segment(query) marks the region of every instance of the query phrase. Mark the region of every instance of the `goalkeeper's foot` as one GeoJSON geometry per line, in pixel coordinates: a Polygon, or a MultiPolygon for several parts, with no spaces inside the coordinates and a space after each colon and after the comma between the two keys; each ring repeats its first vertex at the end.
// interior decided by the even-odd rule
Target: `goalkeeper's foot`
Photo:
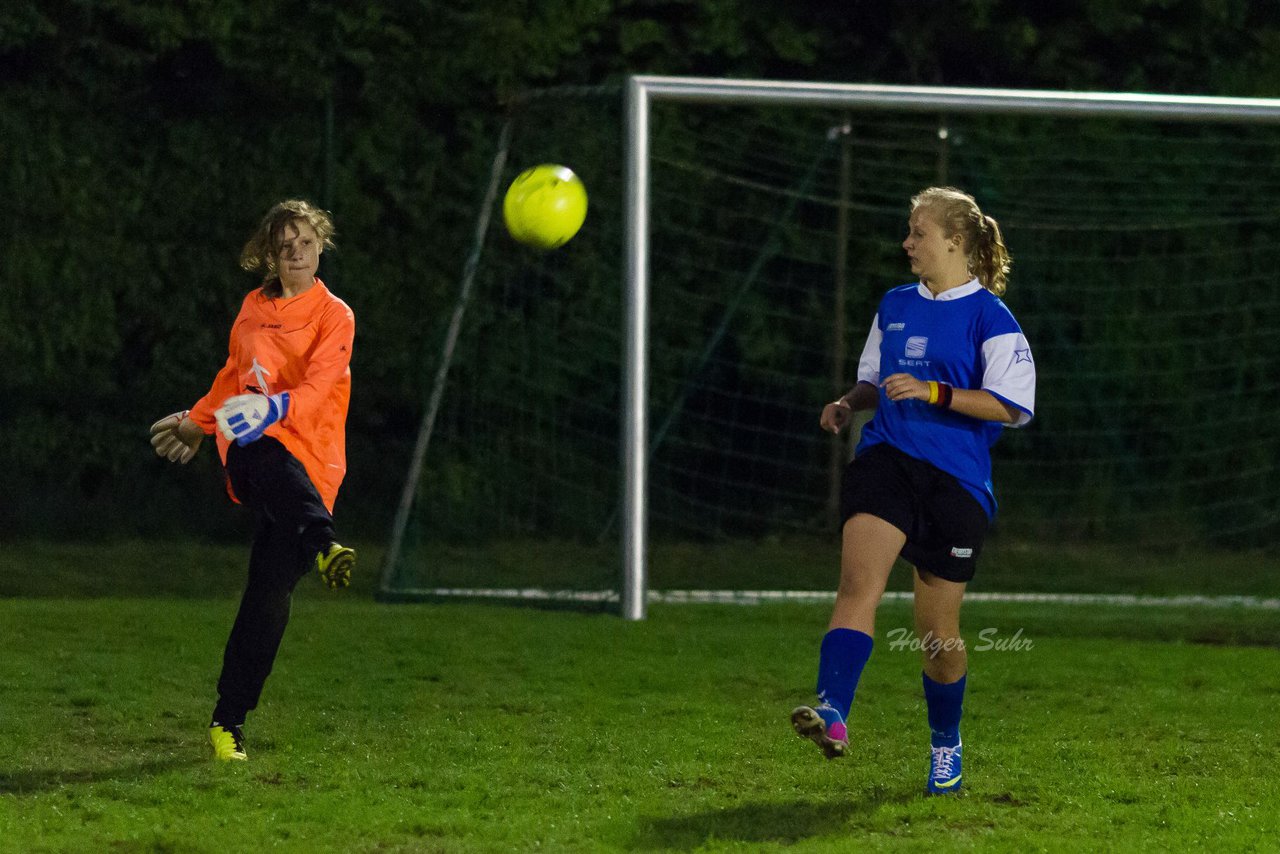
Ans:
{"type": "Polygon", "coordinates": [[[931,794],[942,794],[960,791],[962,775],[961,751],[963,746],[958,740],[954,747],[931,746],[931,764],[929,777],[927,783],[927,791],[931,794]]]}
{"type": "Polygon", "coordinates": [[[846,725],[843,717],[837,709],[825,702],[815,707],[805,706],[797,707],[791,714],[791,723],[797,734],[814,742],[828,759],[834,759],[844,756],[848,746],[846,725]]]}
{"type": "Polygon", "coordinates": [[[240,727],[235,725],[224,726],[214,722],[209,729],[209,738],[213,748],[215,758],[224,761],[247,761],[247,754],[243,734],[240,727]]]}
{"type": "Polygon", "coordinates": [[[337,543],[332,543],[324,550],[316,555],[316,568],[325,584],[332,589],[336,589],[348,586],[351,578],[351,574],[356,562],[356,552],[351,548],[343,546],[337,543]]]}

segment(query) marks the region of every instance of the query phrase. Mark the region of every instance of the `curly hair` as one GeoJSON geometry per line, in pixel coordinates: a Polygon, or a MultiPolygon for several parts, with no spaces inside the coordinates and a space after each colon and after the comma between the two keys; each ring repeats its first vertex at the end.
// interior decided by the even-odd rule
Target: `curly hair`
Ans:
{"type": "Polygon", "coordinates": [[[998,224],[995,219],[981,212],[974,197],[954,187],[929,187],[911,198],[911,212],[923,207],[936,215],[947,239],[960,233],[966,251],[970,268],[983,286],[997,295],[1002,295],[1006,290],[1012,259],[1006,247],[998,224]]]}
{"type": "Polygon", "coordinates": [[[330,213],[303,200],[293,199],[280,202],[270,209],[242,249],[239,262],[241,267],[247,271],[258,271],[264,274],[264,283],[268,283],[277,278],[276,263],[283,241],[283,232],[288,225],[301,221],[311,226],[324,248],[334,248],[333,237],[335,230],[330,213]]]}

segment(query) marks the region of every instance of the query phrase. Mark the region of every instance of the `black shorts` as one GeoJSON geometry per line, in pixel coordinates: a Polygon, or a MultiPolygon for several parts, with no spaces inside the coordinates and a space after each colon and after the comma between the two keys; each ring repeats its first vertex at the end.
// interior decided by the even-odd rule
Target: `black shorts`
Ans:
{"type": "Polygon", "coordinates": [[[848,464],[843,474],[841,499],[842,523],[858,513],[867,513],[890,523],[906,534],[907,540],[901,552],[901,557],[918,569],[951,581],[966,582],[972,579],[990,521],[982,505],[955,477],[926,462],[916,459],[887,444],[878,444],[865,451],[848,464]]]}

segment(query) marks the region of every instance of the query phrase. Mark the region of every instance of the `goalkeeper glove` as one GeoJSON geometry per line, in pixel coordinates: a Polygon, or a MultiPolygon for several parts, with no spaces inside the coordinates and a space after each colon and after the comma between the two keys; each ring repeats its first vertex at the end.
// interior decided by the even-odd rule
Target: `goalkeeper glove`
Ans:
{"type": "Polygon", "coordinates": [[[219,430],[228,441],[234,441],[242,447],[260,438],[270,425],[282,420],[288,412],[290,397],[288,391],[272,395],[252,394],[239,395],[228,398],[214,414],[219,430]]]}
{"type": "Polygon", "coordinates": [[[191,460],[199,449],[204,437],[203,431],[193,422],[184,431],[183,426],[187,419],[188,411],[181,411],[167,416],[154,423],[150,429],[151,437],[150,441],[158,456],[166,458],[170,461],[185,464],[191,460]]]}

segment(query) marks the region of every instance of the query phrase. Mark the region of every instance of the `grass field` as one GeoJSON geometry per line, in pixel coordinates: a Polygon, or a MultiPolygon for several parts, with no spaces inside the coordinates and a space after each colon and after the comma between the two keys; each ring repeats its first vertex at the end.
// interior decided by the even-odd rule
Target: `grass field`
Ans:
{"type": "MultiPolygon", "coordinates": [[[[657,606],[637,625],[607,615],[475,605],[381,605],[370,600],[371,571],[354,590],[332,595],[309,580],[296,598],[293,621],[262,705],[246,727],[251,762],[217,766],[208,759],[204,735],[220,655],[238,595],[243,548],[132,544],[96,547],[26,544],[0,555],[1,711],[6,749],[0,762],[0,851],[355,851],[1098,850],[1276,850],[1280,824],[1275,698],[1280,692],[1280,615],[1273,611],[967,604],[964,621],[973,651],[965,721],[967,792],[956,798],[922,796],[927,755],[917,653],[890,648],[890,632],[910,626],[909,605],[886,602],[853,717],[851,758],[830,764],[788,730],[787,712],[810,695],[826,606],[657,606]],[[1018,651],[975,648],[981,630],[1025,642],[1018,651]]],[[[1222,592],[1274,596],[1275,572],[1226,580],[1224,567],[1204,558],[1163,592],[1195,592],[1217,574],[1222,592]]]]}

